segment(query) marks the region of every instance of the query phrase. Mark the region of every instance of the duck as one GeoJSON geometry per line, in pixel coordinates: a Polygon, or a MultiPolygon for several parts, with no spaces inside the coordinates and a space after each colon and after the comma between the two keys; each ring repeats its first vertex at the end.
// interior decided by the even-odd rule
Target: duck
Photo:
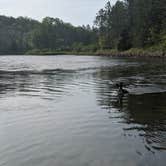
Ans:
{"type": "Polygon", "coordinates": [[[118,84],[115,85],[118,87],[118,95],[123,96],[124,94],[128,94],[129,92],[125,89],[123,87],[124,83],[123,85],[123,82],[121,82],[118,84]]]}

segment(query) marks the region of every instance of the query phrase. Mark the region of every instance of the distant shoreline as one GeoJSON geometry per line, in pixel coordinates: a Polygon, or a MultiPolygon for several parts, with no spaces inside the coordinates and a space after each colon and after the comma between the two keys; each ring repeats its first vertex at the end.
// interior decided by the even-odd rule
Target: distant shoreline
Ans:
{"type": "Polygon", "coordinates": [[[94,52],[92,51],[79,52],[75,51],[38,51],[33,51],[33,50],[26,53],[25,55],[40,55],[44,56],[51,55],[86,55],[103,56],[120,57],[132,57],[134,58],[139,57],[143,57],[162,58],[166,58],[166,52],[158,50],[156,51],[152,51],[140,49],[130,49],[130,50],[119,52],[121,51],[113,50],[99,50],[94,52]]]}
{"type": "Polygon", "coordinates": [[[162,51],[152,51],[140,49],[130,49],[130,50],[119,52],[121,51],[113,50],[99,50],[94,52],[92,51],[84,51],[86,52],[80,51],[82,52],[74,51],[49,51],[35,50],[29,51],[24,54],[25,53],[21,54],[1,54],[0,56],[23,56],[21,55],[28,56],[46,56],[67,55],[71,55],[94,56],[102,56],[119,57],[128,57],[135,58],[140,57],[145,58],[166,58],[166,52],[162,51]]]}

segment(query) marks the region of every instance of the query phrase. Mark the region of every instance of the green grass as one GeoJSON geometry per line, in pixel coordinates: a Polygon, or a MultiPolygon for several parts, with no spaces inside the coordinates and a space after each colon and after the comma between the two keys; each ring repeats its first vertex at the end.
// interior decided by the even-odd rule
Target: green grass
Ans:
{"type": "Polygon", "coordinates": [[[66,51],[42,50],[37,49],[26,52],[26,55],[99,55],[115,56],[134,57],[166,57],[166,53],[163,49],[158,46],[155,46],[151,47],[142,49],[138,48],[132,48],[126,51],[123,51],[121,52],[115,49],[109,50],[110,49],[105,50],[89,51],[66,51]]]}

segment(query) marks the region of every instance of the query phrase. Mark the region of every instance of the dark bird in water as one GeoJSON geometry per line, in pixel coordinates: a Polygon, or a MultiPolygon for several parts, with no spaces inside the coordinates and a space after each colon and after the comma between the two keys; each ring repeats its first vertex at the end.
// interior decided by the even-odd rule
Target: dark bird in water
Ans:
{"type": "Polygon", "coordinates": [[[125,89],[123,87],[123,82],[121,82],[118,84],[115,85],[118,87],[118,95],[122,95],[130,93],[125,89]]]}

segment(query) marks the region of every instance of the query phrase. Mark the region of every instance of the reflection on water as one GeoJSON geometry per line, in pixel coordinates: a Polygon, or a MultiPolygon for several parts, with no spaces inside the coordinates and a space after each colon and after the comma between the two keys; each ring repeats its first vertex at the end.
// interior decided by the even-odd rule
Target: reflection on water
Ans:
{"type": "Polygon", "coordinates": [[[161,63],[157,65],[153,63],[149,63],[135,67],[126,67],[122,70],[117,69],[117,67],[115,72],[114,69],[106,70],[102,70],[96,74],[102,78],[100,79],[113,80],[115,82],[124,81],[130,93],[122,97],[118,95],[115,89],[115,83],[111,84],[107,82],[99,84],[97,89],[98,97],[98,101],[101,106],[109,111],[111,120],[115,118],[119,119],[119,123],[124,123],[128,126],[123,128],[125,135],[133,136],[138,134],[142,140],[144,145],[147,150],[153,153],[159,150],[163,151],[166,150],[166,91],[165,87],[166,81],[166,76],[165,74],[166,68],[165,64],[161,63]],[[115,115],[118,114],[118,116],[115,115]]]}
{"type": "Polygon", "coordinates": [[[158,60],[122,59],[118,59],[107,57],[83,56],[55,56],[39,57],[31,56],[27,57],[11,56],[6,57],[2,56],[0,59],[0,105],[1,109],[0,114],[0,165],[11,166],[30,166],[28,165],[42,166],[46,165],[79,166],[90,165],[88,166],[129,165],[165,165],[166,139],[166,69],[165,62],[158,60]],[[122,97],[117,95],[117,89],[115,84],[121,81],[124,82],[125,86],[130,93],[122,97]]]}
{"type": "MultiPolygon", "coordinates": [[[[128,106],[126,110],[128,111],[128,119],[126,119],[126,122],[130,124],[139,124],[143,126],[141,127],[135,128],[136,130],[144,131],[144,133],[139,135],[144,138],[146,142],[145,146],[150,150],[151,147],[155,150],[166,150],[166,123],[165,125],[166,119],[166,113],[165,115],[166,107],[166,93],[157,93],[155,94],[145,94],[137,96],[129,96],[128,102],[128,106]]],[[[126,129],[131,131],[135,127],[130,127],[126,129]]]]}

